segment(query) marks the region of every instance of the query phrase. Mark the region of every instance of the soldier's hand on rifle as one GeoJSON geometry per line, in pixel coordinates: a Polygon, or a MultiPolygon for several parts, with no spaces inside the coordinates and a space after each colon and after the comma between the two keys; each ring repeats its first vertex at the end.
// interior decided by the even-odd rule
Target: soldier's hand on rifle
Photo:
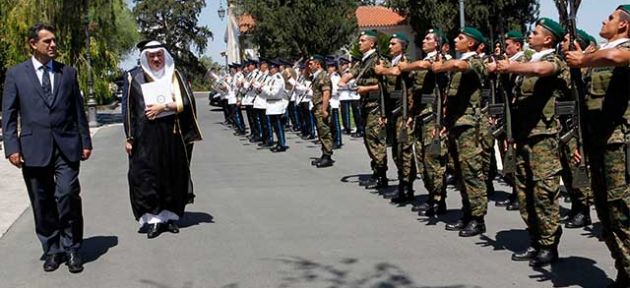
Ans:
{"type": "Polygon", "coordinates": [[[565,56],[567,62],[570,67],[576,67],[574,68],[580,67],[581,63],[582,65],[582,60],[584,56],[584,54],[582,50],[579,46],[580,45],[575,45],[575,50],[571,51],[566,51],[565,56]]]}
{"type": "Polygon", "coordinates": [[[356,92],[361,95],[365,94],[369,92],[368,89],[368,87],[364,86],[358,86],[356,92]]]}
{"type": "Polygon", "coordinates": [[[387,124],[387,118],[385,117],[379,117],[379,126],[383,127],[384,126],[387,124]]]}
{"type": "Polygon", "coordinates": [[[379,60],[379,62],[374,68],[375,73],[378,74],[382,74],[386,69],[382,60],[379,60]]]}
{"type": "Polygon", "coordinates": [[[328,111],[324,109],[322,109],[322,117],[325,119],[327,119],[329,115],[328,111]]]}
{"type": "Polygon", "coordinates": [[[496,70],[500,73],[504,73],[509,72],[509,69],[511,64],[510,60],[506,59],[504,60],[500,60],[496,62],[496,70]]]}
{"type": "Polygon", "coordinates": [[[578,149],[576,149],[573,151],[572,158],[571,156],[573,164],[576,165],[580,164],[582,160],[582,158],[581,154],[580,154],[578,149]]]}
{"type": "Polygon", "coordinates": [[[497,70],[497,66],[496,62],[489,62],[485,64],[486,69],[491,73],[495,73],[497,70]]]}
{"type": "Polygon", "coordinates": [[[407,129],[408,128],[412,128],[413,126],[413,121],[414,123],[413,117],[409,117],[406,122],[407,129]]]}

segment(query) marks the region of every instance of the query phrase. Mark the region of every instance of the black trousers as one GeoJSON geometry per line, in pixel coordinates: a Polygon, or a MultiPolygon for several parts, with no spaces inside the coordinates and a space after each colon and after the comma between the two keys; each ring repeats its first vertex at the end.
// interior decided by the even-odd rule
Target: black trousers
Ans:
{"type": "Polygon", "coordinates": [[[78,180],[80,162],[69,162],[56,146],[53,158],[47,167],[30,167],[24,166],[22,170],[29,196],[34,216],[37,237],[41,243],[45,255],[51,255],[59,253],[75,251],[79,249],[83,239],[83,220],[79,178],[78,180]]]}

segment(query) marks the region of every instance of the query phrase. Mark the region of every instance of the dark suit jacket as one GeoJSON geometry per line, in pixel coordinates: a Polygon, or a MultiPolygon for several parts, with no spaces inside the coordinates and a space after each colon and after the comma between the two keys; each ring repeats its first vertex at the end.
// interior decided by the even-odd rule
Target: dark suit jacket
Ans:
{"type": "Polygon", "coordinates": [[[80,161],[83,149],[92,149],[91,138],[77,79],[77,71],[71,67],[55,61],[53,65],[54,75],[53,92],[54,100],[50,107],[44,99],[44,93],[33,66],[32,59],[28,60],[12,67],[7,71],[3,94],[2,113],[2,125],[6,158],[17,152],[21,153],[26,166],[35,167],[45,167],[51,162],[55,144],[69,161],[73,162],[80,161]],[[18,114],[20,118],[20,132],[18,135],[18,114]]]}

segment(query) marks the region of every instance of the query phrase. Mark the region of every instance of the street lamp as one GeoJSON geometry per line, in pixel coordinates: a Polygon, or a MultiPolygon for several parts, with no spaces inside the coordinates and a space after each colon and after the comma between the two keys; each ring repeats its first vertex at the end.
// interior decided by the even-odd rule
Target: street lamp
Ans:
{"type": "Polygon", "coordinates": [[[94,97],[93,83],[92,70],[91,55],[90,50],[90,33],[89,29],[90,24],[89,15],[89,0],[84,0],[85,7],[86,11],[85,20],[85,33],[86,39],[85,43],[86,47],[87,73],[88,99],[87,103],[88,107],[88,119],[90,127],[98,127],[99,125],[96,114],[96,107],[97,103],[94,97]]]}
{"type": "Polygon", "coordinates": [[[226,12],[226,11],[224,7],[222,6],[222,2],[220,2],[220,6],[217,12],[218,12],[218,15],[221,20],[222,22],[225,16],[226,12]]]}

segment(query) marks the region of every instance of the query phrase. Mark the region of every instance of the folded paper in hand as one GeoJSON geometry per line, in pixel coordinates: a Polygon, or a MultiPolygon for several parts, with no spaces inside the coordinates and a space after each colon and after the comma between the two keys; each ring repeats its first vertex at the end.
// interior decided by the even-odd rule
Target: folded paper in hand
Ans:
{"type": "MultiPolygon", "coordinates": [[[[155,81],[148,83],[142,84],[141,87],[144,99],[145,105],[160,104],[165,104],[172,103],[173,101],[171,85],[168,81],[155,81]]],[[[156,118],[159,118],[170,115],[175,114],[175,112],[171,110],[167,111],[164,111],[158,114],[156,118]]]]}

